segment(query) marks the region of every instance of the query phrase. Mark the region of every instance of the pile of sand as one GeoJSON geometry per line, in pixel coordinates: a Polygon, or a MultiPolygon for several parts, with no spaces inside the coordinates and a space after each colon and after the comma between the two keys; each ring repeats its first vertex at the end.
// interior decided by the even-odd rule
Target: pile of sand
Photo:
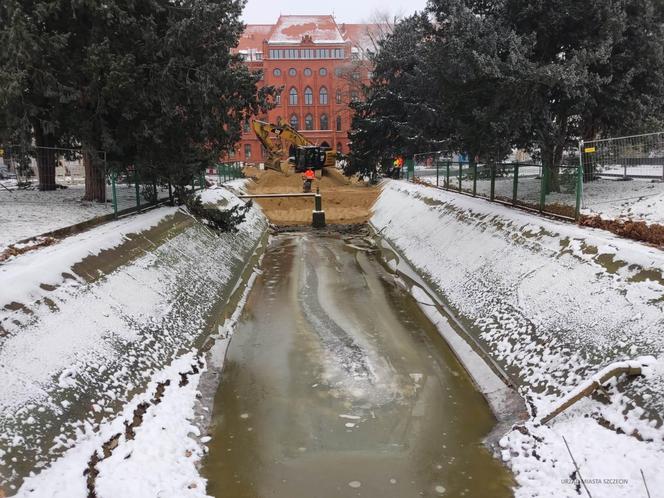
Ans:
{"type": "MultiPolygon", "coordinates": [[[[347,179],[340,171],[326,167],[322,178],[314,181],[313,191],[320,190],[327,223],[332,224],[350,224],[367,222],[371,215],[371,209],[380,192],[377,186],[368,186],[362,182],[347,179]]],[[[314,198],[281,198],[279,199],[256,199],[272,223],[279,225],[288,225],[311,224],[314,198]]],[[[302,193],[302,179],[300,174],[285,175],[271,170],[263,171],[250,167],[244,170],[245,176],[255,180],[248,185],[249,192],[254,194],[277,193],[302,193]]]]}

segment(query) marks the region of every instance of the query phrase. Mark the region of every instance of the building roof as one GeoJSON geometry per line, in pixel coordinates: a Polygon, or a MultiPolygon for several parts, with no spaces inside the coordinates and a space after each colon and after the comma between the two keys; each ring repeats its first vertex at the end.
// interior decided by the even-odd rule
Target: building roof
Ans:
{"type": "Polygon", "coordinates": [[[244,32],[240,38],[237,50],[241,52],[246,51],[262,51],[262,42],[267,39],[274,25],[268,24],[254,24],[252,25],[247,25],[244,32]]]}
{"type": "Polygon", "coordinates": [[[333,16],[329,15],[301,16],[303,15],[281,15],[271,32],[268,41],[271,44],[296,44],[301,42],[302,38],[306,35],[310,37],[313,43],[318,44],[344,43],[344,39],[341,34],[333,16]]]}
{"type": "Polygon", "coordinates": [[[337,24],[333,16],[329,15],[281,15],[276,24],[249,24],[240,38],[236,51],[241,52],[262,52],[263,41],[267,40],[269,44],[299,44],[305,36],[310,37],[313,44],[332,44],[349,42],[361,52],[373,51],[383,29],[380,24],[337,24]]]}

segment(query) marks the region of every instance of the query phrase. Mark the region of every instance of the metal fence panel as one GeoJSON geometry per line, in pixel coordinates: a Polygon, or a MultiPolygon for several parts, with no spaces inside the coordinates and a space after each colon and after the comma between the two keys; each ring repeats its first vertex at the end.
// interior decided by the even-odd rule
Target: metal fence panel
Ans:
{"type": "Polygon", "coordinates": [[[598,214],[614,218],[650,219],[661,218],[652,212],[664,197],[664,132],[641,135],[620,137],[584,142],[579,146],[584,171],[582,205],[588,214],[598,214]]]}

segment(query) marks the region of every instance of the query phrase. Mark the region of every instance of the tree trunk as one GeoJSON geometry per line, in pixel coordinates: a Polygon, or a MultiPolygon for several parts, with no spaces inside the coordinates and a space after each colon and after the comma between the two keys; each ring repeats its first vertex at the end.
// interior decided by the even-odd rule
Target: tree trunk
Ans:
{"type": "Polygon", "coordinates": [[[48,135],[44,134],[38,123],[34,126],[35,132],[35,142],[37,147],[36,156],[39,180],[39,190],[46,191],[55,190],[57,187],[55,179],[56,173],[56,157],[55,150],[52,146],[54,142],[48,135]]]}
{"type": "Polygon", "coordinates": [[[542,155],[542,161],[543,169],[542,174],[547,176],[545,181],[546,189],[545,193],[549,194],[553,192],[560,192],[560,167],[562,160],[562,153],[563,151],[561,146],[548,144],[541,147],[542,155]]]}
{"type": "Polygon", "coordinates": [[[95,154],[85,150],[83,154],[83,160],[85,175],[85,193],[83,200],[103,203],[106,202],[106,181],[104,168],[95,154]]]}

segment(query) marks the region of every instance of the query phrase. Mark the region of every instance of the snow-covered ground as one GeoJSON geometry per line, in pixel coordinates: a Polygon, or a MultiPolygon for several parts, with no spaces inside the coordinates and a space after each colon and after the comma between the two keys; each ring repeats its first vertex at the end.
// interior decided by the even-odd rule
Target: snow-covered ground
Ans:
{"type": "Polygon", "coordinates": [[[470,332],[513,379],[530,407],[531,419],[501,439],[502,457],[515,471],[518,497],[581,496],[571,452],[592,496],[630,497],[645,496],[644,478],[653,497],[664,488],[661,462],[664,458],[664,277],[664,252],[599,231],[543,219],[487,201],[404,182],[388,182],[376,204],[372,223],[431,283],[432,287],[470,326],[470,332]],[[544,426],[536,420],[553,407],[579,384],[611,362],[651,355],[643,378],[611,380],[602,395],[582,401],[544,426]]]}
{"type": "Polygon", "coordinates": [[[584,184],[583,209],[583,214],[596,214],[608,219],[628,219],[644,221],[648,223],[664,224],[664,182],[639,179],[628,181],[623,181],[619,179],[602,178],[595,181],[584,184]]]}
{"type": "MultiPolygon", "coordinates": [[[[43,192],[35,189],[31,190],[15,189],[15,181],[5,181],[1,183],[9,188],[0,187],[0,252],[17,241],[86,221],[93,218],[113,213],[111,202],[104,204],[80,201],[84,194],[84,186],[80,184],[74,184],[65,189],[43,192]]],[[[135,205],[135,189],[122,185],[117,187],[118,207],[121,210],[135,205]]],[[[108,198],[111,198],[109,189],[108,198]]]]}
{"type": "MultiPolygon", "coordinates": [[[[117,452],[97,465],[100,496],[160,496],[182,496],[204,492],[204,487],[193,466],[203,450],[188,435],[190,431],[198,373],[191,370],[205,339],[219,328],[217,303],[223,303],[235,289],[238,278],[267,225],[258,209],[252,209],[237,233],[216,234],[177,208],[160,208],[150,212],[111,222],[10,260],[0,266],[0,478],[0,489],[12,494],[30,472],[46,469],[22,486],[20,496],[86,496],[84,471],[92,455],[110,435],[123,432],[117,452]],[[132,439],[123,428],[141,402],[161,397],[161,403],[151,403],[132,439]],[[191,371],[188,385],[181,385],[181,374],[191,371]]],[[[229,205],[239,202],[226,188],[205,191],[205,201],[229,205]]]]}
{"type": "MultiPolygon", "coordinates": [[[[601,177],[594,181],[583,183],[582,214],[589,215],[598,215],[608,219],[629,219],[643,221],[649,224],[664,224],[664,182],[658,177],[654,179],[636,179],[625,181],[619,178],[601,177]]],[[[517,201],[535,207],[539,206],[541,181],[539,167],[522,167],[519,172],[517,194],[517,201]]],[[[561,192],[554,192],[546,196],[546,205],[558,205],[569,206],[572,214],[576,203],[575,180],[571,177],[561,183],[561,192]]],[[[512,201],[514,176],[497,177],[495,181],[495,195],[503,200],[512,201]]],[[[437,179],[435,169],[416,169],[415,175],[420,181],[434,185],[443,186],[447,176],[441,170],[437,179]]],[[[490,196],[490,180],[486,178],[477,178],[477,194],[486,197],[490,196]]],[[[470,194],[473,190],[473,182],[465,169],[462,174],[461,189],[470,194]]],[[[450,176],[450,184],[453,189],[458,189],[458,170],[450,176]]]]}

